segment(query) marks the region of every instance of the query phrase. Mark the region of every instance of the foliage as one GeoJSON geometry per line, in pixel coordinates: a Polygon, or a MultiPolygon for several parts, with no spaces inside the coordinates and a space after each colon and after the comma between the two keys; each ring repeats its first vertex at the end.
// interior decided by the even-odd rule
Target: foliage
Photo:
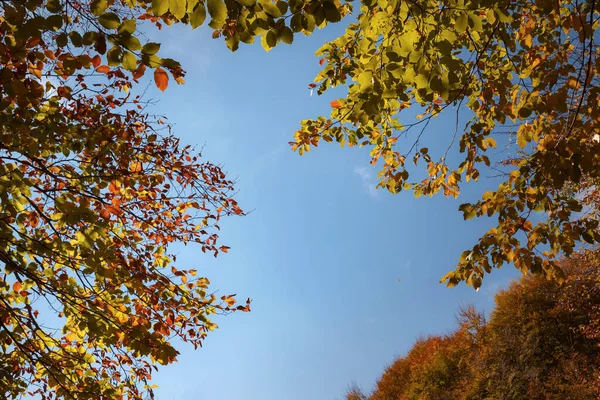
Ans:
{"type": "Polygon", "coordinates": [[[382,164],[379,185],[393,193],[411,189],[416,197],[440,193],[457,198],[462,181],[477,180],[484,171],[497,171],[503,179],[497,189],[483,193],[480,202],[459,206],[466,219],[483,216],[497,216],[497,225],[484,234],[473,248],[462,253],[457,269],[442,278],[451,286],[463,280],[475,288],[480,286],[484,274],[506,263],[512,263],[523,272],[542,273],[558,281],[564,279],[555,257],[562,254],[570,255],[578,242],[596,243],[600,241],[597,203],[583,209],[596,194],[599,168],[600,132],[598,33],[600,1],[428,0],[423,1],[363,0],[355,23],[351,23],[342,36],[322,46],[316,53],[323,67],[311,87],[317,87],[319,95],[336,86],[347,86],[346,97],[332,101],[330,116],[302,121],[300,130],[296,132],[292,148],[302,154],[321,141],[370,147],[371,165],[382,164]],[[432,119],[443,114],[457,120],[433,138],[427,128],[432,119]],[[415,170],[419,162],[424,166],[425,174],[415,170]],[[465,125],[460,120],[471,117],[465,125]]]}
{"type": "Polygon", "coordinates": [[[345,399],[348,400],[366,400],[367,398],[364,394],[362,390],[356,383],[352,383],[348,388],[346,391],[345,395],[345,399]]]}
{"type": "MultiPolygon", "coordinates": [[[[0,278],[0,398],[18,398],[27,392],[39,398],[141,398],[152,389],[148,382],[156,364],[172,364],[178,354],[172,339],[187,341],[197,347],[215,326],[209,316],[234,310],[249,311],[249,303],[236,307],[233,295],[218,297],[208,289],[209,279],[195,276],[196,270],[179,268],[167,247],[174,242],[197,242],[201,250],[216,255],[229,249],[217,244],[220,217],[243,212],[232,197],[233,184],[218,166],[205,162],[193,148],[182,146],[163,121],[145,113],[143,99],[131,92],[147,67],[154,68],[154,79],[159,89],[166,89],[170,75],[182,83],[183,71],[177,62],[157,55],[160,45],[140,40],[137,24],[146,22],[159,26],[182,17],[194,26],[205,5],[188,3],[189,10],[181,9],[183,3],[120,1],[25,0],[0,3],[0,127],[0,258],[3,272],[0,278]]],[[[210,14],[217,18],[220,11],[210,10],[210,14]]]]}
{"type": "Polygon", "coordinates": [[[562,264],[567,276],[565,284],[561,285],[538,276],[528,276],[496,295],[496,306],[487,323],[472,307],[461,311],[458,330],[445,337],[434,336],[417,341],[405,357],[399,358],[384,372],[369,400],[411,399],[448,399],[457,400],[506,399],[597,399],[600,395],[600,339],[598,325],[600,306],[600,270],[596,253],[579,253],[575,258],[562,264]]]}

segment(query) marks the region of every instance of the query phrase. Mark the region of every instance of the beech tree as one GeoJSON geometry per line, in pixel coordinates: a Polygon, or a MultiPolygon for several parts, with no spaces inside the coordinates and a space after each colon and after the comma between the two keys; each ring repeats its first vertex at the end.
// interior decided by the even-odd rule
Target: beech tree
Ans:
{"type": "MultiPolygon", "coordinates": [[[[17,397],[27,391],[45,398],[142,398],[147,389],[154,363],[172,363],[178,353],[169,340],[174,335],[197,346],[214,326],[208,317],[215,313],[249,309],[249,304],[236,307],[234,297],[210,294],[207,278],[194,278],[195,270],[179,268],[167,247],[174,242],[197,242],[204,252],[226,252],[228,248],[217,244],[218,221],[222,215],[244,214],[232,197],[233,184],[218,167],[203,160],[192,148],[181,146],[165,122],[147,112],[135,86],[148,71],[161,91],[173,82],[183,83],[185,74],[179,62],[162,56],[160,44],[146,41],[142,31],[181,23],[195,28],[207,22],[214,38],[222,38],[231,51],[258,38],[265,49],[292,42],[296,33],[308,34],[353,13],[352,3],[335,0],[15,0],[0,2],[0,136],[0,257],[4,270],[0,284],[0,389],[5,397],[17,397]],[[44,325],[38,307],[56,310],[58,329],[44,325]]],[[[323,70],[312,85],[320,95],[332,86],[347,85],[347,97],[331,102],[331,116],[303,121],[291,147],[302,153],[322,140],[370,147],[374,163],[383,160],[380,185],[394,193],[410,189],[416,194],[458,196],[460,181],[479,178],[481,166],[491,166],[490,149],[506,143],[497,136],[506,131],[518,147],[501,166],[507,180],[496,190],[483,194],[481,202],[461,206],[466,218],[496,214],[499,223],[470,250],[463,253],[458,269],[445,278],[451,285],[463,280],[477,288],[490,268],[511,262],[524,271],[543,272],[557,280],[563,276],[553,257],[562,252],[569,255],[579,240],[598,243],[597,195],[599,135],[597,46],[598,6],[595,1],[427,1],[365,0],[343,36],[323,46],[318,53],[323,70]],[[465,127],[448,133],[449,147],[456,142],[465,159],[452,167],[444,154],[436,155],[418,144],[428,122],[452,105],[471,111],[473,118],[465,127]],[[429,178],[412,183],[407,159],[416,164],[423,158],[429,178]],[[423,112],[414,123],[400,120],[402,110],[416,106],[423,112]],[[420,129],[409,148],[399,149],[400,137],[420,129]],[[530,218],[535,212],[546,217],[534,226],[530,218]]]]}
{"type": "MultiPolygon", "coordinates": [[[[171,242],[198,243],[198,249],[216,255],[229,249],[217,243],[220,217],[244,214],[233,197],[233,184],[219,167],[203,160],[194,149],[182,145],[163,121],[145,112],[142,98],[131,94],[146,68],[154,68],[154,83],[164,91],[170,76],[177,82],[183,82],[183,71],[176,61],[158,56],[159,44],[141,42],[136,22],[140,21],[159,26],[176,18],[170,14],[160,18],[146,12],[153,7],[160,9],[169,2],[142,3],[113,1],[27,0],[0,3],[0,60],[0,266],[0,398],[19,398],[27,393],[43,399],[60,398],[140,399],[153,393],[149,381],[156,364],[174,363],[178,353],[172,342],[174,337],[199,347],[208,332],[216,327],[210,315],[236,310],[249,311],[249,304],[237,306],[233,295],[217,296],[208,288],[209,279],[195,275],[197,270],[179,266],[168,250],[171,242]]],[[[191,24],[197,23],[202,2],[193,17],[183,10],[191,24]]],[[[170,3],[174,15],[180,15],[179,4],[170,3]]]]}
{"type": "Polygon", "coordinates": [[[457,269],[442,278],[451,286],[463,281],[475,288],[480,286],[485,273],[506,263],[512,263],[523,272],[543,273],[550,278],[562,280],[563,274],[555,259],[559,255],[570,255],[578,243],[599,243],[597,196],[599,169],[600,131],[598,34],[600,6],[598,1],[427,0],[423,1],[363,0],[355,22],[350,24],[342,36],[322,46],[317,52],[323,68],[311,86],[321,94],[334,87],[347,87],[345,97],[332,101],[329,115],[303,121],[291,146],[301,154],[323,141],[370,148],[371,164],[381,166],[379,186],[393,193],[410,190],[417,196],[439,194],[458,197],[462,183],[478,179],[484,172],[502,175],[503,181],[496,189],[483,193],[479,202],[460,206],[465,219],[484,216],[496,217],[497,223],[470,249],[462,253],[457,269]],[[430,132],[427,128],[432,119],[442,115],[454,121],[442,132],[430,132]],[[470,118],[463,126],[461,115],[470,118]],[[424,172],[414,170],[420,162],[424,172]],[[427,148],[427,143],[435,144],[436,149],[427,148]]]}

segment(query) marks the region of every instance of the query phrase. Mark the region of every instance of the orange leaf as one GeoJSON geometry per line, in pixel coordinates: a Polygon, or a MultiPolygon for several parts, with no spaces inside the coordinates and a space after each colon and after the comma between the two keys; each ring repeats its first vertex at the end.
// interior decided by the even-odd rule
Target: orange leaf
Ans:
{"type": "Polygon", "coordinates": [[[130,165],[130,171],[133,172],[138,172],[142,171],[142,163],[135,161],[133,161],[130,165]]]}
{"type": "Polygon", "coordinates": [[[222,252],[227,253],[229,252],[227,251],[231,248],[227,246],[221,246],[220,249],[222,252]]]}
{"type": "Polygon", "coordinates": [[[228,305],[229,306],[231,307],[232,306],[236,303],[236,300],[232,297],[227,297],[225,300],[225,301],[228,305]]]}
{"type": "Polygon", "coordinates": [[[99,55],[95,55],[91,60],[91,62],[94,67],[94,68],[98,68],[99,64],[100,66],[101,59],[99,55]]]}
{"type": "Polygon", "coordinates": [[[320,65],[323,65],[325,61],[325,59],[320,59],[319,62],[320,65]]]}
{"type": "Polygon", "coordinates": [[[339,108],[343,105],[342,104],[339,100],[334,100],[330,102],[330,106],[333,108],[339,108]]]}
{"type": "Polygon", "coordinates": [[[111,206],[106,206],[106,210],[111,213],[117,216],[120,216],[122,213],[122,211],[118,208],[111,206]]]}
{"type": "Polygon", "coordinates": [[[107,209],[104,209],[100,210],[100,214],[104,219],[108,219],[110,218],[110,214],[107,209]]]}
{"type": "Polygon", "coordinates": [[[96,71],[102,73],[107,73],[111,70],[110,69],[108,66],[104,65],[97,67],[96,71]]]}
{"type": "Polygon", "coordinates": [[[15,292],[19,292],[21,288],[21,283],[17,281],[13,285],[13,289],[15,292]]]}
{"type": "Polygon", "coordinates": [[[168,86],[168,80],[169,80],[167,72],[161,68],[157,68],[154,72],[154,77],[155,83],[159,90],[164,91],[165,91],[168,86]]]}
{"type": "Polygon", "coordinates": [[[72,332],[70,332],[70,333],[66,335],[65,339],[70,342],[74,341],[76,338],[76,334],[72,332]]]}

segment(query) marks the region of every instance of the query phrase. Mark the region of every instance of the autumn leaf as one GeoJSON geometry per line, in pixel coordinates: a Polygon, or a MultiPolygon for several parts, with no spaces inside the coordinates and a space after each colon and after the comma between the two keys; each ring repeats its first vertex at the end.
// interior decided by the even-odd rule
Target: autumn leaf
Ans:
{"type": "Polygon", "coordinates": [[[91,62],[94,67],[97,68],[98,68],[101,62],[101,57],[99,55],[95,55],[95,56],[91,58],[91,62]]]}
{"type": "Polygon", "coordinates": [[[69,332],[65,337],[66,340],[70,342],[74,341],[77,337],[77,335],[73,332],[69,332]]]}
{"type": "Polygon", "coordinates": [[[134,80],[137,80],[144,75],[146,69],[146,65],[144,64],[140,64],[137,68],[132,74],[134,80]]]}
{"type": "Polygon", "coordinates": [[[342,107],[342,103],[338,100],[334,100],[330,102],[330,106],[333,108],[338,108],[342,107]]]}
{"type": "Polygon", "coordinates": [[[106,206],[106,210],[112,214],[119,216],[123,213],[121,209],[113,206],[108,205],[110,206],[106,206]]]}
{"type": "Polygon", "coordinates": [[[96,68],[96,71],[100,73],[105,73],[105,74],[109,72],[110,70],[109,66],[103,65],[96,68]]]}
{"type": "Polygon", "coordinates": [[[13,289],[15,292],[19,292],[21,290],[21,286],[22,286],[20,282],[18,281],[17,281],[13,283],[13,289]]]}
{"type": "Polygon", "coordinates": [[[110,217],[110,212],[106,209],[104,208],[100,210],[100,216],[105,219],[109,219],[110,217]]]}
{"type": "Polygon", "coordinates": [[[161,68],[157,68],[154,72],[154,80],[156,85],[159,90],[164,91],[165,91],[168,86],[168,82],[169,78],[167,72],[161,68]]]}

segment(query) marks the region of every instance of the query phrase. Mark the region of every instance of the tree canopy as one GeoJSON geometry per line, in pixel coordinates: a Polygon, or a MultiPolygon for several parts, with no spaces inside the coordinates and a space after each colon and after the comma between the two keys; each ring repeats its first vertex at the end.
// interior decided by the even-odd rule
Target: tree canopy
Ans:
{"type": "Polygon", "coordinates": [[[167,247],[174,242],[197,242],[205,253],[227,252],[228,248],[217,243],[220,216],[244,214],[233,197],[233,184],[219,167],[203,160],[193,148],[182,146],[162,119],[148,113],[135,85],[149,70],[157,87],[164,91],[171,82],[184,83],[185,71],[176,60],[161,57],[160,44],[146,41],[143,31],[181,23],[195,28],[205,24],[233,50],[258,38],[266,50],[347,17],[356,19],[341,37],[324,45],[318,52],[323,70],[309,86],[321,94],[333,87],[346,86],[347,96],[331,102],[331,115],[303,121],[290,146],[301,154],[323,141],[371,148],[372,164],[382,163],[380,186],[394,193],[410,189],[417,195],[458,196],[461,182],[478,179],[485,167],[499,169],[505,181],[475,204],[461,205],[465,218],[496,215],[498,223],[470,250],[463,252],[457,270],[444,277],[450,286],[462,281],[478,288],[485,273],[510,261],[523,271],[542,272],[558,281],[564,278],[555,256],[572,253],[578,242],[599,242],[597,198],[599,132],[597,35],[599,7],[594,0],[582,2],[460,0],[432,1],[363,0],[354,18],[352,3],[335,0],[17,0],[0,2],[0,187],[0,258],[5,269],[0,282],[0,393],[9,398],[31,391],[45,398],[144,397],[154,363],[168,364],[177,358],[171,335],[198,345],[215,324],[208,317],[216,312],[249,311],[249,304],[236,306],[233,296],[216,297],[194,270],[179,268],[167,247]],[[466,111],[471,120],[434,139],[449,149],[436,152],[420,145],[430,120],[452,107],[466,111]],[[60,325],[57,329],[41,324],[40,309],[55,310],[60,325]],[[508,146],[510,156],[499,165],[491,150],[508,146]],[[424,163],[427,177],[419,181],[408,164],[424,163]],[[402,111],[413,107],[421,112],[415,121],[405,121],[402,111]],[[456,162],[448,154],[457,145],[461,158],[456,162]]]}
{"type": "Polygon", "coordinates": [[[0,397],[16,398],[28,393],[44,398],[142,398],[153,390],[148,382],[156,364],[168,364],[176,360],[175,338],[200,346],[207,333],[217,326],[210,319],[212,314],[236,310],[249,311],[249,303],[237,307],[233,295],[217,297],[205,277],[196,276],[196,270],[179,266],[168,248],[172,242],[196,243],[202,251],[212,253],[227,252],[229,247],[217,244],[220,217],[244,213],[233,198],[233,184],[219,167],[203,160],[193,148],[181,145],[166,123],[145,111],[144,99],[131,93],[147,67],[154,68],[155,83],[164,91],[170,75],[180,83],[184,72],[176,61],[157,57],[158,43],[141,43],[136,21],[148,21],[159,26],[159,20],[144,11],[153,7],[151,3],[93,1],[29,0],[0,3],[0,62],[0,259],[3,269],[0,279],[0,397]]]}
{"type": "Polygon", "coordinates": [[[600,133],[598,34],[600,7],[596,1],[556,1],[428,0],[424,1],[366,0],[361,3],[356,22],[349,25],[344,35],[324,45],[317,53],[323,66],[313,85],[321,93],[339,85],[348,88],[345,97],[332,101],[330,115],[303,121],[291,146],[301,154],[322,141],[369,147],[373,165],[381,165],[379,186],[393,193],[411,189],[415,196],[438,194],[457,197],[463,182],[478,179],[484,171],[500,175],[503,179],[497,189],[483,193],[479,202],[460,206],[465,219],[484,216],[497,217],[497,225],[484,234],[473,248],[462,253],[457,269],[443,278],[450,286],[464,281],[476,288],[480,286],[484,274],[506,263],[512,263],[523,272],[537,272],[558,280],[562,280],[562,273],[555,261],[557,255],[572,253],[578,242],[597,244],[600,239],[598,230],[597,185],[599,167],[600,133]],[[432,119],[442,115],[457,121],[443,132],[431,132],[426,128],[432,119]],[[419,162],[425,170],[425,177],[414,168],[419,162]],[[423,142],[436,144],[434,150],[421,146],[423,142]],[[418,115],[414,119],[408,108],[416,108],[418,115]],[[451,157],[457,145],[460,155],[451,157]],[[469,119],[463,126],[462,114],[469,119]]]}
{"type": "Polygon", "coordinates": [[[400,357],[385,370],[372,393],[368,397],[356,389],[345,398],[366,398],[373,400],[406,399],[434,400],[501,399],[597,399],[600,394],[599,366],[600,362],[600,341],[598,321],[600,305],[598,254],[576,254],[573,260],[561,262],[566,274],[566,282],[561,286],[538,275],[527,276],[496,294],[496,305],[488,321],[472,307],[463,308],[458,314],[458,328],[446,336],[432,336],[418,340],[404,357],[400,357]]]}

